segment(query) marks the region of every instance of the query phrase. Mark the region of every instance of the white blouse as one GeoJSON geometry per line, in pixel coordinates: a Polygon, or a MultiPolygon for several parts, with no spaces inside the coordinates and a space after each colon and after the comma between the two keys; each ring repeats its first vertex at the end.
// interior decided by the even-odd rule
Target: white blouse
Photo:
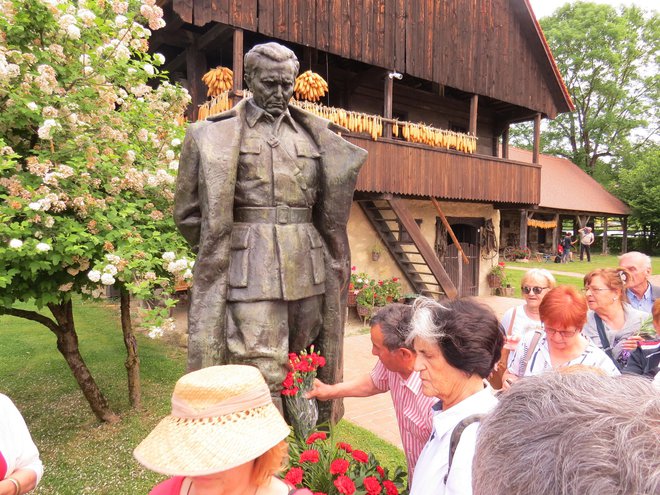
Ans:
{"type": "MultiPolygon", "coordinates": [[[[520,377],[538,375],[553,369],[548,343],[545,334],[542,335],[531,356],[528,358],[525,370],[520,370],[521,361],[528,353],[531,342],[536,333],[532,332],[525,335],[518,345],[513,355],[513,359],[508,369],[509,372],[520,377]]],[[[561,367],[565,367],[578,364],[600,368],[607,374],[611,376],[617,376],[621,374],[612,361],[605,353],[589,340],[587,346],[579,356],[561,365],[561,367]]]]}
{"type": "Polygon", "coordinates": [[[43,466],[40,459],[38,450],[32,439],[26,424],[19,411],[7,396],[0,394],[0,450],[7,464],[7,478],[15,471],[19,469],[30,469],[36,472],[38,485],[43,473],[43,466]]]}
{"type": "Polygon", "coordinates": [[[474,414],[485,414],[494,408],[498,401],[489,385],[481,391],[472,395],[445,411],[441,410],[441,401],[434,406],[433,433],[423,449],[416,466],[411,488],[410,495],[472,495],[472,460],[474,456],[479,425],[478,422],[468,425],[462,433],[453,458],[446,485],[443,480],[447,472],[451,434],[455,426],[463,419],[474,414]]]}

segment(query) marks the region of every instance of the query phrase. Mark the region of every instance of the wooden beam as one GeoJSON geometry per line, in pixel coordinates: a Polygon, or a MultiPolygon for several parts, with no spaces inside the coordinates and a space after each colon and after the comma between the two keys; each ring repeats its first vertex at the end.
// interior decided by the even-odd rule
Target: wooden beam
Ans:
{"type": "Polygon", "coordinates": [[[508,159],[509,157],[509,136],[510,128],[509,124],[507,124],[502,133],[502,158],[504,159],[508,159]]]}
{"type": "MultiPolygon", "coordinates": [[[[385,76],[384,89],[384,102],[383,117],[392,119],[393,107],[393,76],[392,78],[389,73],[385,76]]],[[[383,137],[390,138],[392,137],[392,125],[385,122],[383,132],[383,137]]]]}
{"type": "Polygon", "coordinates": [[[198,40],[197,45],[200,50],[205,50],[212,44],[215,46],[219,46],[227,42],[233,35],[233,31],[230,27],[223,24],[216,24],[207,31],[207,32],[200,36],[198,40]]]}
{"type": "Polygon", "coordinates": [[[556,226],[553,230],[552,242],[552,246],[553,252],[556,252],[557,250],[558,245],[559,241],[559,233],[561,229],[560,218],[560,216],[557,212],[554,216],[554,220],[556,224],[556,226]]]}
{"type": "Polygon", "coordinates": [[[519,233],[520,243],[520,247],[527,247],[527,211],[523,208],[520,212],[520,229],[519,233]]]}
{"type": "Polygon", "coordinates": [[[602,250],[602,254],[605,255],[609,254],[608,243],[608,217],[604,217],[603,220],[603,229],[602,250]]]}
{"type": "Polygon", "coordinates": [[[469,131],[470,135],[477,136],[477,123],[478,105],[479,95],[475,94],[471,96],[470,105],[469,131]]]}
{"type": "Polygon", "coordinates": [[[186,69],[188,84],[188,90],[191,96],[191,103],[188,112],[191,121],[195,121],[197,118],[198,108],[207,100],[207,89],[201,77],[208,71],[208,67],[205,53],[197,48],[196,43],[194,42],[185,50],[186,58],[186,69]]]}
{"type": "Polygon", "coordinates": [[[233,82],[232,97],[234,105],[241,101],[243,94],[243,68],[244,46],[244,35],[243,30],[239,28],[235,28],[233,34],[233,82]]]}
{"type": "Polygon", "coordinates": [[[540,137],[541,117],[541,113],[536,113],[534,120],[534,128],[533,151],[533,163],[538,164],[540,156],[540,137]]]}
{"type": "Polygon", "coordinates": [[[469,264],[469,260],[465,254],[462,248],[444,214],[438,201],[433,197],[431,197],[431,200],[436,209],[439,216],[442,222],[450,236],[455,246],[460,253],[465,264],[469,264]]]}
{"type": "Polygon", "coordinates": [[[456,298],[458,294],[456,288],[439,260],[430,244],[426,240],[414,219],[400,199],[396,198],[389,199],[390,205],[417,247],[422,257],[447,296],[452,299],[456,298]]]}
{"type": "Polygon", "coordinates": [[[621,220],[621,224],[623,233],[621,250],[621,254],[623,254],[627,253],[628,249],[628,232],[627,217],[622,215],[621,220]]]}

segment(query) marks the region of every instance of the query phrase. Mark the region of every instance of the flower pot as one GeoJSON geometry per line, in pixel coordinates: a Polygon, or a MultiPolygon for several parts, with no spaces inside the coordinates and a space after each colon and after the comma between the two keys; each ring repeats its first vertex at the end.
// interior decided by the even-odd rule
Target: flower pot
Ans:
{"type": "Polygon", "coordinates": [[[501,278],[498,276],[493,274],[489,274],[488,276],[487,274],[487,282],[489,287],[492,288],[496,288],[501,287],[501,282],[502,284],[501,278]]]}
{"type": "Polygon", "coordinates": [[[356,305],[357,294],[353,291],[349,290],[348,295],[347,302],[347,306],[350,307],[355,307],[356,305]]]}
{"type": "Polygon", "coordinates": [[[373,307],[367,306],[357,305],[357,308],[356,306],[358,316],[363,317],[361,318],[366,318],[370,317],[373,311],[373,307]]]}

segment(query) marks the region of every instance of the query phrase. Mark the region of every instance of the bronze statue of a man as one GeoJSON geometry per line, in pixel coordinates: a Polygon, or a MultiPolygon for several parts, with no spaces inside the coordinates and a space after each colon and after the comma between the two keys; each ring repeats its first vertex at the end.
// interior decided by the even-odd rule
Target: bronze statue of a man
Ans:
{"type": "Polygon", "coordinates": [[[350,257],[346,226],[358,173],[366,158],[366,152],[341,138],[331,122],[289,105],[300,63],[292,51],[276,42],[256,46],[245,55],[245,80],[254,96],[237,104],[232,110],[189,126],[181,154],[174,213],[176,224],[197,254],[189,315],[188,369],[192,370],[211,365],[229,363],[253,364],[262,371],[276,399],[286,374],[289,352],[298,352],[315,342],[328,361],[322,377],[333,383],[340,377],[346,290],[350,273],[350,257]]]}

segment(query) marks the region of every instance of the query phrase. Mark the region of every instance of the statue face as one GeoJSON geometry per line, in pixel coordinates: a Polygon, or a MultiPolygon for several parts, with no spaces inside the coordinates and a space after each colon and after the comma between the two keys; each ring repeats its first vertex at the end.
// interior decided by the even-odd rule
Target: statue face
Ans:
{"type": "Polygon", "coordinates": [[[269,113],[275,116],[279,115],[287,109],[288,103],[293,93],[296,74],[293,63],[289,60],[279,62],[263,57],[261,57],[258,61],[250,78],[246,81],[250,89],[253,93],[254,102],[260,107],[269,113]]]}

